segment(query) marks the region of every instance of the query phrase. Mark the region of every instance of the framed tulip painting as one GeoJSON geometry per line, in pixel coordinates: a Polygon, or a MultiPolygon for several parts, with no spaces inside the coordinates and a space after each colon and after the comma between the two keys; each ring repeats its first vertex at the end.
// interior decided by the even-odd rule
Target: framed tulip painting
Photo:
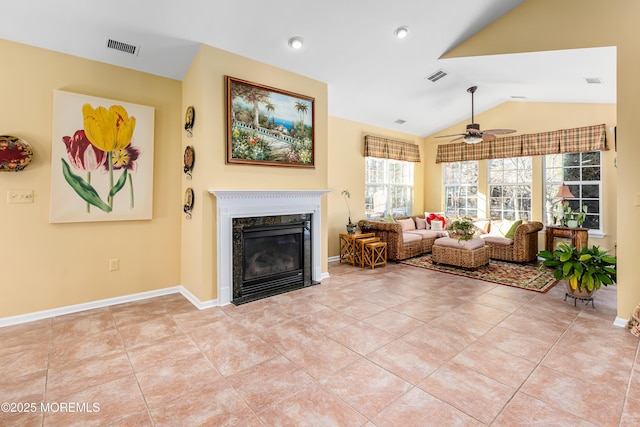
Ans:
{"type": "Polygon", "coordinates": [[[52,144],[50,221],[51,223],[135,220],[147,220],[152,218],[154,135],[154,108],[146,106],[56,90],[53,94],[53,111],[52,144]]]}

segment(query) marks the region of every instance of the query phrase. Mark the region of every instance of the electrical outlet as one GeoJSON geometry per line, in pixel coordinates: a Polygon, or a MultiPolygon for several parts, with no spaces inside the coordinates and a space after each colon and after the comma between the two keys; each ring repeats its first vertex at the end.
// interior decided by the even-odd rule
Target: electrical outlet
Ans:
{"type": "Polygon", "coordinates": [[[110,259],[109,262],[109,271],[115,271],[119,270],[119,259],[110,259]]]}
{"type": "Polygon", "coordinates": [[[34,203],[34,190],[7,190],[7,203],[11,204],[24,203],[34,203]]]}

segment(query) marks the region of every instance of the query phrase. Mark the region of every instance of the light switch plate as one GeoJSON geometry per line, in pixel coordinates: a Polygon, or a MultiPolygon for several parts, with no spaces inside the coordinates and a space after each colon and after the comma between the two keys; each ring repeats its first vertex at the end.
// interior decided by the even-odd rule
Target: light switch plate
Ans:
{"type": "Polygon", "coordinates": [[[34,190],[7,190],[7,203],[11,204],[22,203],[34,203],[34,190]]]}

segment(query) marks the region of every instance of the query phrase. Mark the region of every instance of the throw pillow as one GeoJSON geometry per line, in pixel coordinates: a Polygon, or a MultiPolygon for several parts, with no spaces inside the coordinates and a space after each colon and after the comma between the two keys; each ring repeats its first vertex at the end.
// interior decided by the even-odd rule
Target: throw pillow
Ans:
{"type": "Polygon", "coordinates": [[[513,223],[512,221],[508,220],[502,220],[498,226],[499,231],[499,235],[506,236],[506,235],[510,229],[513,223]]]}
{"type": "Polygon", "coordinates": [[[427,223],[426,219],[416,217],[415,219],[416,223],[416,228],[419,229],[427,229],[427,223]]]}
{"type": "Polygon", "coordinates": [[[401,225],[403,232],[407,231],[411,231],[416,229],[413,219],[409,218],[407,219],[398,219],[396,222],[401,225]]]}
{"type": "Polygon", "coordinates": [[[436,220],[438,220],[442,222],[442,227],[445,228],[446,226],[446,221],[444,215],[445,214],[433,213],[425,212],[425,217],[428,224],[431,225],[431,221],[435,219],[436,220]]]}
{"type": "Polygon", "coordinates": [[[381,222],[394,223],[395,221],[391,214],[387,214],[384,218],[381,219],[381,222]]]}
{"type": "Polygon", "coordinates": [[[522,220],[518,220],[514,222],[508,231],[505,235],[506,238],[513,239],[517,228],[519,226],[522,224],[522,220]]]}

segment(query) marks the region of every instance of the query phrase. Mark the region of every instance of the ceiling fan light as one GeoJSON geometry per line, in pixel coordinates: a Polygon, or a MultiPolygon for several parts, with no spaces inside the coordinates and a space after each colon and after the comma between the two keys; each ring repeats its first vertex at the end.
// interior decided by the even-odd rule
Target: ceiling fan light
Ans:
{"type": "Polygon", "coordinates": [[[473,135],[466,135],[465,137],[464,135],[463,141],[468,144],[475,144],[479,143],[483,141],[483,139],[481,136],[473,135]]]}

